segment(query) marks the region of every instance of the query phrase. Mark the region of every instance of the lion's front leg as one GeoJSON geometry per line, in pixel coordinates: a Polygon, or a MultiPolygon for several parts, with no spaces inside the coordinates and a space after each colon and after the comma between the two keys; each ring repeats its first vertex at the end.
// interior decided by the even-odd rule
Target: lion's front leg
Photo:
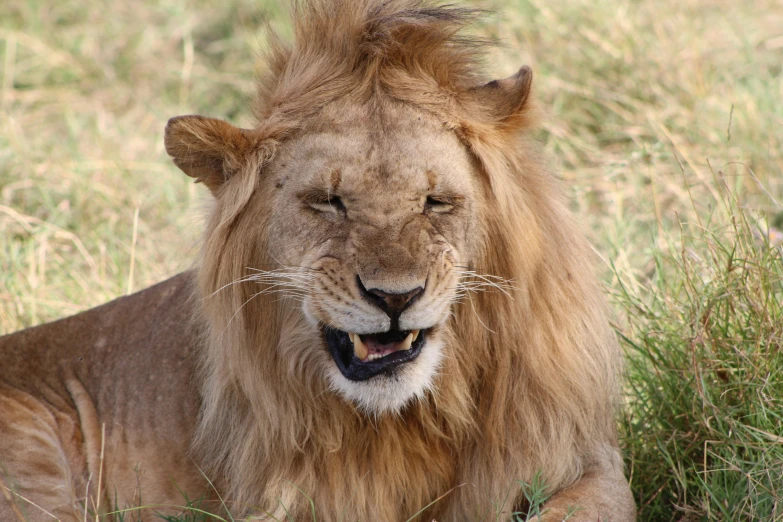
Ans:
{"type": "Polygon", "coordinates": [[[79,462],[78,447],[79,437],[74,419],[63,412],[54,412],[46,407],[45,403],[23,392],[0,386],[0,522],[46,522],[54,520],[65,522],[78,522],[84,519],[84,501],[89,492],[87,486],[81,478],[83,473],[73,471],[72,464],[79,462]]]}
{"type": "Polygon", "coordinates": [[[618,454],[614,454],[600,460],[587,469],[581,478],[571,486],[555,493],[543,506],[539,520],[543,522],[560,522],[566,520],[570,522],[632,522],[636,520],[636,506],[623,470],[622,462],[618,454]]]}

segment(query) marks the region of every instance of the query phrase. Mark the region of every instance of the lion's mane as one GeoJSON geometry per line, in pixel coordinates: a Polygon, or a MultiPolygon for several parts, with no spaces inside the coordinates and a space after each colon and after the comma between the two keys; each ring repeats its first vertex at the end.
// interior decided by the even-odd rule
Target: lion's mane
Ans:
{"type": "Polygon", "coordinates": [[[615,440],[613,421],[620,357],[592,266],[590,249],[568,212],[559,183],[542,161],[536,144],[526,135],[534,120],[532,108],[502,121],[465,94],[482,82],[478,65],[488,44],[459,32],[476,17],[471,10],[412,0],[310,0],[296,3],[293,14],[295,43],[288,45],[273,36],[260,80],[256,107],[257,131],[266,137],[257,155],[224,187],[210,215],[198,272],[199,306],[209,329],[203,353],[203,408],[194,450],[238,512],[270,510],[280,516],[309,507],[308,495],[324,511],[318,518],[332,520],[345,513],[363,520],[403,520],[447,492],[427,513],[449,521],[455,512],[479,512],[516,495],[516,480],[530,480],[538,471],[551,489],[562,488],[578,478],[589,454],[615,440]],[[268,202],[275,195],[258,182],[279,144],[305,127],[322,106],[338,99],[367,103],[380,94],[426,109],[454,131],[477,158],[495,200],[481,208],[480,250],[474,256],[474,270],[512,280],[511,298],[500,292],[480,292],[459,304],[446,328],[446,357],[432,393],[397,414],[370,419],[332,392],[314,362],[325,355],[312,350],[313,341],[295,303],[272,296],[256,296],[248,285],[231,284],[247,275],[246,267],[275,267],[266,252],[275,238],[267,236],[268,202]]]}

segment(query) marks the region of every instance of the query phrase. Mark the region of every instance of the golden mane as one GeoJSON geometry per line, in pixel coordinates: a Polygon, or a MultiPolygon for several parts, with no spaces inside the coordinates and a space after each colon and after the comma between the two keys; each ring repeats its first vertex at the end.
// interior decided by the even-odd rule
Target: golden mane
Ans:
{"type": "Polygon", "coordinates": [[[517,495],[513,479],[528,481],[539,471],[552,491],[574,482],[597,450],[615,445],[614,421],[620,353],[607,319],[600,288],[592,271],[590,250],[568,212],[559,183],[545,165],[534,142],[523,133],[534,122],[532,107],[504,120],[474,101],[469,92],[482,84],[479,64],[488,45],[479,39],[462,36],[460,31],[475,19],[476,11],[414,0],[313,0],[294,4],[295,42],[289,46],[272,36],[255,106],[259,152],[221,192],[209,219],[198,273],[201,314],[208,327],[202,366],[204,404],[194,448],[210,477],[216,478],[239,513],[255,508],[281,514],[309,505],[305,493],[334,509],[318,517],[327,519],[355,505],[375,510],[356,514],[364,520],[392,520],[401,512],[414,513],[448,491],[449,501],[435,504],[427,513],[428,519],[451,520],[454,513],[485,512],[495,503],[517,495]],[[482,292],[457,306],[447,328],[448,353],[432,394],[398,414],[370,419],[330,391],[311,363],[326,355],[309,352],[304,322],[291,303],[269,295],[254,296],[248,285],[230,284],[247,276],[247,267],[276,267],[267,253],[275,239],[267,234],[268,207],[257,203],[274,198],[257,181],[279,144],[302,130],[323,106],[340,99],[367,105],[377,96],[386,96],[428,111],[456,133],[477,159],[495,200],[481,209],[481,247],[472,269],[513,281],[510,298],[500,292],[482,292]],[[389,491],[406,491],[401,505],[390,505],[397,497],[360,487],[367,468],[399,464],[381,469],[389,491]],[[314,469],[331,480],[316,483],[314,469]],[[416,459],[428,462],[426,477],[416,459]],[[339,463],[331,454],[339,448],[339,463]]]}

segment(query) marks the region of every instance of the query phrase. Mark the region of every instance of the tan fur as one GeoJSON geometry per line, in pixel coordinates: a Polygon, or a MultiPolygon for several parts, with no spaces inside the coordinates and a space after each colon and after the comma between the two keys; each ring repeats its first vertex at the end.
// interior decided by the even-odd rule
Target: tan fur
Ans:
{"type": "MultiPolygon", "coordinates": [[[[319,520],[406,520],[424,508],[420,520],[456,521],[504,519],[526,504],[518,483],[540,474],[553,494],[544,519],[561,520],[573,506],[582,508],[568,520],[633,520],[635,509],[622,470],[614,425],[621,357],[591,265],[590,249],[568,212],[560,186],[526,132],[534,124],[529,68],[508,79],[481,85],[477,64],[486,45],[458,34],[474,18],[471,11],[408,0],[314,0],[294,6],[295,44],[272,43],[256,106],[259,125],[247,131],[203,117],[175,117],[167,127],[166,146],[178,167],[209,186],[215,196],[196,277],[195,300],[174,303],[176,316],[193,314],[196,326],[157,335],[152,345],[198,346],[201,413],[198,420],[185,414],[182,441],[194,439],[193,459],[210,476],[235,515],[311,520],[311,501],[319,520]],[[402,329],[432,328],[425,352],[395,379],[379,376],[364,384],[343,382],[324,346],[317,324],[368,334],[388,328],[388,319],[361,299],[355,277],[389,293],[427,286],[421,300],[400,318],[402,329]],[[456,196],[453,210],[441,215],[427,211],[426,197],[445,193],[456,196]],[[503,281],[502,287],[459,295],[471,277],[503,281]],[[308,208],[324,193],[341,197],[346,211],[308,208]]],[[[81,430],[95,431],[91,416],[110,420],[116,414],[98,399],[95,414],[77,406],[81,430]]],[[[70,473],[84,480],[91,456],[78,454],[70,473]]],[[[149,464],[161,453],[184,459],[184,447],[146,450],[149,464]]],[[[155,294],[140,294],[129,306],[145,315],[155,294]]],[[[140,459],[140,448],[121,444],[124,467],[140,459]]],[[[165,400],[192,403],[191,390],[183,389],[165,400]]],[[[153,404],[134,404],[137,413],[156,410],[153,404]]],[[[0,462],[12,448],[0,439],[0,462]]],[[[129,490],[119,472],[108,479],[129,490]]],[[[25,425],[18,418],[6,423],[13,430],[25,425]]],[[[107,378],[98,366],[92,378],[107,378]]]]}
{"type": "MultiPolygon", "coordinates": [[[[0,486],[5,494],[0,499],[0,521],[15,520],[19,511],[27,521],[53,521],[49,513],[66,522],[83,521],[86,514],[157,504],[160,511],[176,514],[185,503],[180,490],[194,500],[210,492],[187,451],[198,409],[197,391],[192,385],[193,349],[200,335],[192,320],[192,276],[180,275],[156,286],[75,316],[0,338],[0,486]]],[[[157,520],[154,509],[146,509],[141,520],[157,520]]],[[[135,515],[126,514],[125,520],[136,520],[135,515]]],[[[217,510],[217,506],[208,502],[204,505],[217,510]]]]}

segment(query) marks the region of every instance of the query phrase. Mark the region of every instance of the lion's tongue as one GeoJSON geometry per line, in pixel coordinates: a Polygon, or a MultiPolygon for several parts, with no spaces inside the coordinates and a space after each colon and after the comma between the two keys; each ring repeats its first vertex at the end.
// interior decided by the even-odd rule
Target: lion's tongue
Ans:
{"type": "Polygon", "coordinates": [[[402,343],[396,342],[392,342],[384,344],[380,342],[375,337],[370,336],[365,339],[362,339],[370,355],[371,354],[375,354],[386,355],[396,350],[402,343]]]}

